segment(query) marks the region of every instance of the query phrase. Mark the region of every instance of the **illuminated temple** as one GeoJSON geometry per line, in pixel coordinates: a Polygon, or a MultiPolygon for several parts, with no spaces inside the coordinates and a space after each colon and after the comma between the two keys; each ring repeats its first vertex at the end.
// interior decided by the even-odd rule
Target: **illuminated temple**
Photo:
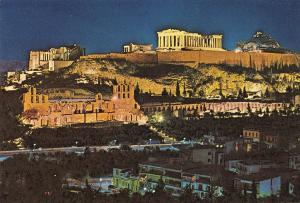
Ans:
{"type": "Polygon", "coordinates": [[[222,47],[222,35],[218,34],[205,35],[197,33],[192,33],[180,30],[174,29],[168,29],[157,32],[158,38],[158,45],[157,50],[159,51],[180,50],[206,50],[221,51],[225,51],[222,47]]]}

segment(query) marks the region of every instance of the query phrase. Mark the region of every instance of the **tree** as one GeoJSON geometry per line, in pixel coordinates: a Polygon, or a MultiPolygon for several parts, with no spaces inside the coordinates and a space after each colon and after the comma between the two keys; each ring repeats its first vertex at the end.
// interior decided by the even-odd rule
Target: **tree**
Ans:
{"type": "Polygon", "coordinates": [[[164,87],[162,91],[162,94],[161,94],[163,97],[168,96],[168,93],[166,88],[164,87]]]}
{"type": "Polygon", "coordinates": [[[140,90],[138,82],[134,90],[134,94],[135,98],[139,98],[140,94],[140,90]]]}
{"type": "Polygon", "coordinates": [[[242,96],[243,94],[243,98],[247,98],[248,96],[245,86],[244,85],[242,96]]]}
{"type": "Polygon", "coordinates": [[[177,80],[176,87],[176,96],[179,97],[181,96],[180,90],[180,86],[178,81],[177,80]]]}
{"type": "Polygon", "coordinates": [[[194,203],[198,202],[198,198],[197,197],[193,192],[193,190],[192,190],[190,185],[187,185],[184,190],[183,194],[180,197],[180,202],[187,203],[192,203],[196,202],[194,203]]]}
{"type": "Polygon", "coordinates": [[[265,96],[266,98],[270,98],[270,93],[268,87],[267,87],[265,92],[265,96]]]}
{"type": "Polygon", "coordinates": [[[237,97],[239,98],[237,99],[242,99],[243,97],[243,91],[240,89],[239,89],[237,97]]]}
{"type": "Polygon", "coordinates": [[[265,111],[268,116],[270,112],[270,111],[267,105],[266,110],[267,111],[265,111]]]}
{"type": "Polygon", "coordinates": [[[293,90],[291,86],[288,86],[286,89],[286,93],[289,94],[291,94],[293,90]]]}
{"type": "Polygon", "coordinates": [[[252,110],[250,106],[250,103],[248,103],[247,110],[249,115],[251,116],[252,114],[252,110]]]}
{"type": "Polygon", "coordinates": [[[200,98],[206,97],[205,96],[205,94],[203,90],[204,89],[200,89],[198,94],[200,98]]]}
{"type": "Polygon", "coordinates": [[[154,191],[159,193],[160,192],[164,192],[164,190],[165,184],[161,178],[160,178],[157,185],[155,189],[156,190],[154,191]]]}
{"type": "Polygon", "coordinates": [[[170,88],[169,92],[169,96],[172,96],[172,92],[170,88]]]}
{"type": "Polygon", "coordinates": [[[272,113],[272,116],[278,116],[278,112],[276,107],[275,107],[272,113]]]}
{"type": "Polygon", "coordinates": [[[257,199],[257,186],[254,179],[253,181],[252,179],[252,198],[255,203],[257,199]]]}

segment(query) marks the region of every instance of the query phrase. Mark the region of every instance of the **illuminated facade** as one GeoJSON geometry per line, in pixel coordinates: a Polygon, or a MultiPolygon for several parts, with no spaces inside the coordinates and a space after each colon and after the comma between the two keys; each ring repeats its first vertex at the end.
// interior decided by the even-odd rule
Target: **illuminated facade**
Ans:
{"type": "Polygon", "coordinates": [[[85,50],[79,46],[75,44],[76,45],[68,46],[63,46],[56,48],[50,48],[49,50],[45,51],[30,51],[29,61],[29,65],[28,66],[29,70],[34,70],[43,67],[49,70],[49,71],[53,71],[56,69],[66,67],[72,64],[74,60],[78,59],[81,55],[84,55],[85,50]]]}
{"type": "Polygon", "coordinates": [[[124,45],[123,48],[123,52],[126,53],[141,52],[139,53],[151,52],[152,50],[152,44],[148,44],[144,45],[140,44],[135,44],[131,43],[127,45],[124,45]]]}
{"type": "Polygon", "coordinates": [[[140,105],[134,100],[134,86],[130,84],[124,83],[115,85],[111,88],[112,90],[109,95],[104,95],[100,93],[93,95],[89,95],[81,96],[76,93],[70,94],[70,91],[61,91],[63,95],[55,94],[38,94],[36,88],[31,87],[28,92],[23,94],[23,113],[22,115],[24,123],[30,124],[35,127],[49,126],[53,127],[73,124],[78,123],[93,123],[105,121],[118,121],[125,122],[142,123],[146,122],[146,118],[140,110],[140,105]],[[53,95],[50,98],[49,95],[53,95]]]}
{"type": "Polygon", "coordinates": [[[203,35],[198,33],[192,33],[180,30],[174,29],[168,29],[157,32],[158,38],[158,45],[157,50],[159,51],[176,50],[206,50],[221,51],[225,51],[222,47],[222,35],[218,34],[207,35],[203,35]]]}

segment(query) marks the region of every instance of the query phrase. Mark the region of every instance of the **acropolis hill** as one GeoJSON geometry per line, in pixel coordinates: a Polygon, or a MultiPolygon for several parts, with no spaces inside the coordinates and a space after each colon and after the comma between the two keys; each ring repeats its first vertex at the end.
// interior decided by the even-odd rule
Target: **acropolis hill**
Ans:
{"type": "MultiPolygon", "coordinates": [[[[106,53],[85,55],[83,49],[77,45],[35,52],[30,54],[29,70],[36,69],[38,65],[43,70],[50,71],[58,71],[62,70],[63,77],[75,78],[75,74],[78,80],[82,80],[97,81],[98,79],[111,80],[116,79],[121,80],[125,79],[139,85],[144,92],[148,92],[160,94],[165,87],[174,94],[177,81],[179,81],[182,89],[186,86],[186,89],[189,94],[196,96],[200,94],[205,95],[218,95],[221,88],[224,95],[236,95],[239,90],[245,87],[248,91],[264,93],[267,89],[271,92],[285,92],[288,86],[299,85],[300,79],[299,71],[300,63],[300,54],[295,54],[280,47],[279,43],[261,32],[257,32],[250,40],[240,45],[239,50],[227,51],[222,47],[223,34],[214,34],[206,35],[171,29],[157,32],[158,47],[154,50],[151,44],[136,44],[132,43],[124,45],[123,49],[123,53],[106,53]],[[272,52],[282,52],[280,53],[269,53],[272,52]]],[[[71,84],[77,82],[73,80],[68,82],[71,84]]]]}
{"type": "Polygon", "coordinates": [[[92,54],[80,57],[83,59],[94,58],[101,58],[124,59],[129,62],[143,64],[180,64],[192,67],[196,67],[200,64],[220,64],[234,66],[239,66],[247,68],[253,68],[260,71],[266,68],[275,67],[280,69],[284,67],[295,66],[300,67],[300,54],[293,54],[280,46],[279,43],[274,40],[269,36],[261,32],[256,32],[249,41],[239,44],[238,50],[230,51],[226,51],[222,46],[223,35],[219,34],[215,34],[205,35],[197,33],[193,33],[175,29],[168,29],[157,32],[157,46],[156,51],[150,51],[153,45],[124,45],[124,53],[92,54]],[[269,53],[271,52],[280,52],[278,53],[269,53]]]}

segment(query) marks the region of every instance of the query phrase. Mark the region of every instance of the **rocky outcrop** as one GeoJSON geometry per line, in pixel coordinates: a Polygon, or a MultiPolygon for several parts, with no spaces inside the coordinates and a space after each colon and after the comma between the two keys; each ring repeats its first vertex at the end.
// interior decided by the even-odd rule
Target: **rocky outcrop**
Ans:
{"type": "Polygon", "coordinates": [[[159,95],[165,87],[175,95],[176,84],[179,80],[182,94],[185,88],[188,95],[190,93],[196,96],[203,95],[218,95],[221,88],[224,95],[236,95],[239,90],[245,87],[247,91],[264,93],[268,87],[269,92],[277,91],[280,92],[285,92],[286,88],[295,82],[300,83],[300,73],[278,73],[272,75],[272,85],[270,82],[270,77],[261,72],[256,72],[250,69],[236,69],[225,65],[221,66],[215,65],[207,65],[197,66],[192,68],[184,65],[148,65],[148,66],[131,63],[124,60],[100,59],[82,59],[71,66],[66,73],[69,74],[79,74],[79,75],[90,79],[94,79],[98,77],[113,80],[113,79],[122,80],[126,79],[136,84],[138,83],[140,88],[145,92],[151,92],[159,95]]]}

